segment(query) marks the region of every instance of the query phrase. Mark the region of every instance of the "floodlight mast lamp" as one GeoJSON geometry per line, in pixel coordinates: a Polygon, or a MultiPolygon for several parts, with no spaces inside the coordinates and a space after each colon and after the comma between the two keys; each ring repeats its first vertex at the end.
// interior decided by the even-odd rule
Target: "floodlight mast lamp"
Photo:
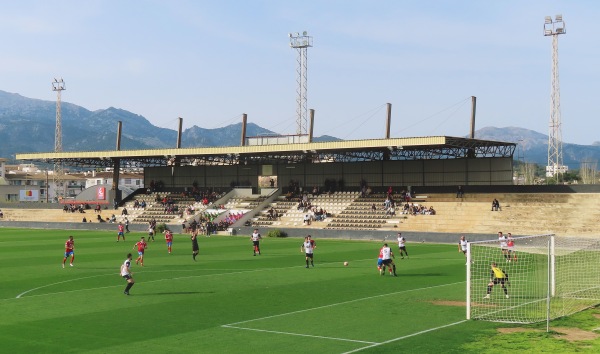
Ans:
{"type": "Polygon", "coordinates": [[[56,118],[55,141],[55,152],[62,152],[62,138],[61,115],[61,92],[66,89],[64,81],[62,78],[59,80],[55,78],[52,84],[52,90],[57,92],[56,111],[56,118]]]}
{"type": "Polygon", "coordinates": [[[556,15],[553,20],[551,16],[545,16],[544,29],[544,36],[552,36],[552,59],[551,90],[550,117],[549,127],[548,156],[547,177],[557,176],[558,181],[562,173],[565,169],[563,165],[562,134],[562,129],[560,103],[560,92],[558,62],[558,36],[566,33],[566,29],[565,24],[561,15],[556,15]]]}
{"type": "MultiPolygon", "coordinates": [[[[55,145],[55,152],[62,152],[62,139],[61,106],[61,92],[66,89],[64,81],[61,77],[59,81],[56,77],[52,83],[52,90],[57,92],[56,111],[55,145]]],[[[55,195],[58,199],[64,197],[64,182],[63,178],[64,174],[62,163],[58,162],[54,164],[53,180],[55,195]]],[[[48,187],[46,192],[48,194],[48,187]]]]}
{"type": "Polygon", "coordinates": [[[308,119],[307,96],[307,51],[308,47],[312,47],[312,37],[309,36],[305,30],[302,34],[298,33],[289,33],[290,43],[291,48],[297,49],[298,55],[297,60],[298,64],[297,71],[297,82],[298,86],[297,91],[297,135],[308,134],[308,119]]]}

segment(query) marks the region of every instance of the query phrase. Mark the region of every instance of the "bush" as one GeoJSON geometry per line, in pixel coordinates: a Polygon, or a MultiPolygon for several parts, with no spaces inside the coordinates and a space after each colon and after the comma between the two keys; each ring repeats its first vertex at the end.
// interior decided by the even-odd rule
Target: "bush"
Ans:
{"type": "Polygon", "coordinates": [[[287,237],[287,233],[286,233],[280,230],[276,229],[274,230],[270,230],[267,235],[267,237],[287,237]]]}
{"type": "Polygon", "coordinates": [[[167,225],[165,223],[161,223],[156,225],[156,233],[163,233],[164,231],[169,229],[167,225]]]}

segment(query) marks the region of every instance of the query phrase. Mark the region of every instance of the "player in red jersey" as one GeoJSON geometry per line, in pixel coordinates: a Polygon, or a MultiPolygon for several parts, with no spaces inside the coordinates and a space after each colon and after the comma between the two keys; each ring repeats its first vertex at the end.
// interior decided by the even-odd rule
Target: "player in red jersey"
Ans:
{"type": "Polygon", "coordinates": [[[69,236],[69,238],[65,243],[65,251],[62,266],[64,269],[66,261],[69,256],[71,257],[70,262],[70,266],[73,267],[74,255],[74,241],[73,236],[69,236]]]}
{"type": "Polygon", "coordinates": [[[172,247],[173,235],[170,230],[165,230],[165,238],[168,249],[169,254],[171,253],[172,247]]]}
{"type": "Polygon", "coordinates": [[[125,228],[122,222],[120,222],[118,226],[118,229],[117,242],[119,242],[121,236],[123,239],[123,241],[125,241],[125,237],[124,232],[125,228]]]}
{"type": "Polygon", "coordinates": [[[141,237],[140,241],[139,241],[133,246],[134,250],[137,246],[138,254],[138,258],[136,259],[136,263],[137,265],[139,261],[139,265],[143,266],[144,260],[144,254],[146,247],[147,249],[147,244],[144,237],[141,237]]]}

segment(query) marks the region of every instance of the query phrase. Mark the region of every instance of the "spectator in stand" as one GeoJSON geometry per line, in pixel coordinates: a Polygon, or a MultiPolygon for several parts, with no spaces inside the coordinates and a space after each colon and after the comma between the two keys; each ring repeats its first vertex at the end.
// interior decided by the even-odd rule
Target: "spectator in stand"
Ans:
{"type": "Polygon", "coordinates": [[[126,208],[124,207],[122,211],[121,215],[124,216],[128,215],[128,212],[126,208]]]}
{"type": "Polygon", "coordinates": [[[305,214],[303,223],[305,224],[303,225],[310,225],[311,223],[310,217],[309,214],[305,214]]]}
{"type": "Polygon", "coordinates": [[[491,210],[494,211],[498,211],[500,210],[500,206],[499,202],[495,197],[494,200],[492,202],[492,206],[491,210]]]}
{"type": "Polygon", "coordinates": [[[462,186],[459,185],[457,188],[456,198],[463,198],[464,194],[464,192],[462,186]]]}

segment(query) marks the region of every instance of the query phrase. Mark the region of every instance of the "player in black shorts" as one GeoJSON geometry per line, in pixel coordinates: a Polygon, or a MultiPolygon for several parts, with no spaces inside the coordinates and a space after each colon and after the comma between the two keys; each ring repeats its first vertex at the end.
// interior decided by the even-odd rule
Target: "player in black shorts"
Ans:
{"type": "Polygon", "coordinates": [[[195,262],[197,256],[199,252],[199,247],[197,237],[197,231],[194,229],[192,232],[191,239],[192,243],[193,255],[193,259],[195,262]]]}

